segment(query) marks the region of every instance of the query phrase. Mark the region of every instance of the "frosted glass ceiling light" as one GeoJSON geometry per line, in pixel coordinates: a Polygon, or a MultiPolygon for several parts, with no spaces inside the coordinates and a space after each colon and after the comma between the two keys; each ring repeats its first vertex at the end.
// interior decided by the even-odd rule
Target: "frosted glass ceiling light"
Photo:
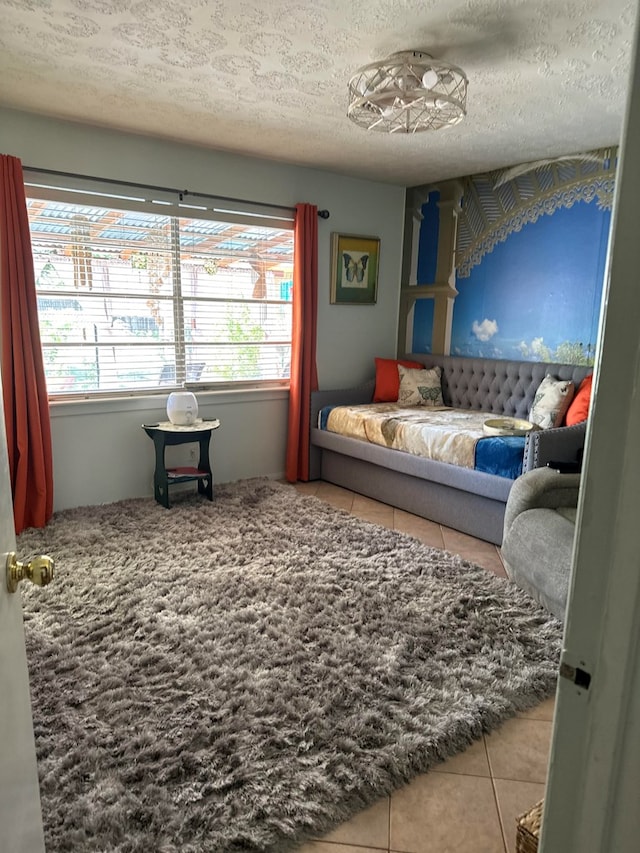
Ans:
{"type": "Polygon", "coordinates": [[[398,52],[383,61],[369,64],[359,69],[349,81],[349,104],[347,114],[354,123],[367,129],[393,133],[414,133],[425,130],[434,130],[457,124],[466,115],[467,77],[461,69],[444,61],[436,60],[425,52],[415,50],[398,52]]]}

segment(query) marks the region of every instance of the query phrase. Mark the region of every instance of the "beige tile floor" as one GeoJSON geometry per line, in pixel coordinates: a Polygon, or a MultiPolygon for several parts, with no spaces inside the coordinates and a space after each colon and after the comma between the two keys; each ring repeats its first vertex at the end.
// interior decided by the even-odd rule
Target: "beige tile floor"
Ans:
{"type": "MultiPolygon", "coordinates": [[[[550,699],[532,710],[508,721],[499,729],[478,741],[463,753],[445,762],[355,817],[324,838],[304,845],[298,853],[473,853],[515,853],[516,819],[543,797],[555,700],[550,699]]],[[[321,481],[296,484],[301,492],[314,495],[363,519],[407,533],[430,545],[456,553],[499,575],[506,576],[499,550],[496,546],[321,481]]]]}

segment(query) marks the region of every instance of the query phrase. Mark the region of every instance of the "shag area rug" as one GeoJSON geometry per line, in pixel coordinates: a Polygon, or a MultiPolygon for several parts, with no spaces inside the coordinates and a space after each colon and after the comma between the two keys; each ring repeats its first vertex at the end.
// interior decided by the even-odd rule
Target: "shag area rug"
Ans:
{"type": "Polygon", "coordinates": [[[58,563],[54,584],[35,593],[24,589],[26,634],[47,853],[98,851],[125,853],[282,853],[324,833],[470,743],[511,716],[547,697],[555,685],[562,627],[514,585],[452,555],[428,547],[406,535],[363,522],[287,486],[263,479],[218,486],[212,503],[190,494],[176,497],[169,511],[148,498],[58,512],[44,530],[28,530],[19,537],[20,554],[50,553],[58,563]]]}

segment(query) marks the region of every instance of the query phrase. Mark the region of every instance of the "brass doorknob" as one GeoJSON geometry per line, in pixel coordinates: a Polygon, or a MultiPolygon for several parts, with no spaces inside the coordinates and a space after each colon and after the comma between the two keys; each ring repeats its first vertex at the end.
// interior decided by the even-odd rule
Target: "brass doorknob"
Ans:
{"type": "Polygon", "coordinates": [[[26,579],[39,586],[44,586],[48,584],[53,580],[54,574],[54,560],[50,557],[45,555],[41,555],[26,563],[17,562],[15,551],[7,554],[6,567],[7,588],[10,593],[14,593],[17,589],[20,581],[26,579]]]}

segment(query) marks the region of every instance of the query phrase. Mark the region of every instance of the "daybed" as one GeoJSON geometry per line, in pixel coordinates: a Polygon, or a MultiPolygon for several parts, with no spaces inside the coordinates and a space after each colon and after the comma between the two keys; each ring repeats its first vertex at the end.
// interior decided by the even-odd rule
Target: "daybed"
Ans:
{"type": "MultiPolygon", "coordinates": [[[[514,479],[427,458],[319,429],[319,411],[329,406],[371,404],[376,383],[374,379],[356,388],[312,392],[311,400],[310,479],[322,479],[496,544],[502,541],[505,506],[514,479]]],[[[418,354],[404,357],[427,367],[440,366],[443,404],[459,409],[481,411],[492,415],[527,419],[537,390],[546,375],[573,382],[576,388],[593,369],[583,366],[418,354]]],[[[550,460],[575,461],[584,444],[586,421],[575,425],[533,431],[525,438],[522,472],[545,466],[550,460]]]]}

